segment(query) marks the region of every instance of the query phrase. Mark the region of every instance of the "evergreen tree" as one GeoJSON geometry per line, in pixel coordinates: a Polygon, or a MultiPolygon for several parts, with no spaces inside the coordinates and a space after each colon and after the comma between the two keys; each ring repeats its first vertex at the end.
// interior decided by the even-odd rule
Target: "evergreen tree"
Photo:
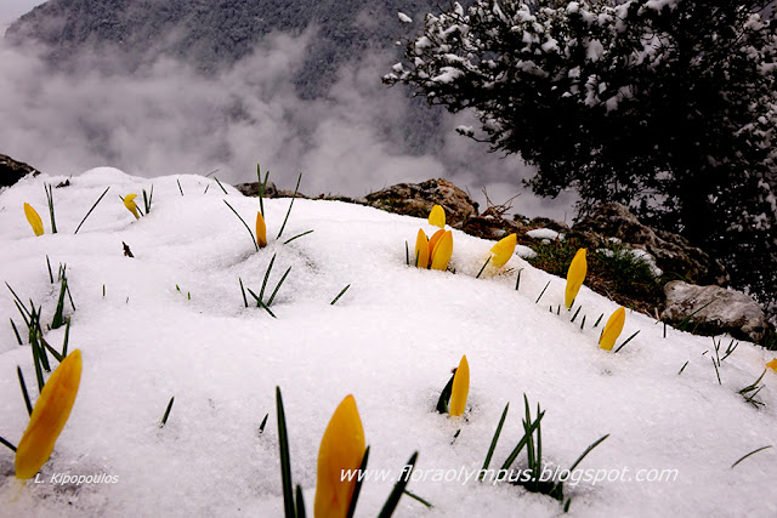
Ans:
{"type": "Polygon", "coordinates": [[[749,0],[710,3],[693,0],[632,0],[624,2],[522,2],[514,0],[477,0],[466,8],[457,3],[425,18],[423,34],[408,42],[403,62],[396,64],[384,82],[409,84],[417,94],[454,112],[472,108],[481,122],[480,129],[459,128],[460,133],[489,144],[493,150],[520,155],[539,170],[527,183],[540,195],[553,196],[570,186],[579,192],[581,215],[602,201],[621,201],[650,223],[677,232],[726,261],[735,286],[750,290],[766,303],[777,299],[777,128],[777,25],[759,15],[768,2],[749,0]]]}

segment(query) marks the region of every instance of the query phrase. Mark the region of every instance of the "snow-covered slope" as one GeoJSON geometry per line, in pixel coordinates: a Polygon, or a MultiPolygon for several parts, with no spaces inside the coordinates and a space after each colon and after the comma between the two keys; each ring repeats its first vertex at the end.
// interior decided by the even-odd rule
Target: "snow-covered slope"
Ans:
{"type": "MultiPolygon", "coordinates": [[[[570,516],[775,516],[777,503],[772,496],[777,473],[774,450],[762,451],[731,470],[732,463],[755,448],[777,443],[777,373],[767,371],[759,397],[766,405],[756,410],[736,392],[759,377],[770,355],[752,344],[743,344],[721,364],[719,385],[711,360],[712,340],[669,329],[667,338],[653,319],[629,311],[621,341],[637,330],[642,332],[617,355],[598,349],[594,319],[617,305],[583,288],[578,298],[584,309],[573,325],[567,312],[548,312],[563,301],[564,281],[534,269],[515,255],[507,265],[511,272],[475,277],[492,243],[454,231],[453,272],[421,271],[405,265],[405,240],[412,246],[419,226],[428,230],[426,221],[337,202],[296,200],[284,239],[312,228],[315,232],[286,245],[275,239],[290,200],[265,200],[270,245],[256,253],[244,228],[222,201],[226,199],[251,223],[259,204],[229,188],[226,197],[212,179],[190,176],[140,179],[102,168],[71,179],[72,186],[53,190],[60,233],[50,236],[43,185],[65,179],[40,176],[0,192],[0,276],[24,298],[43,306],[43,320],[50,322],[58,288],[50,282],[45,262],[66,263],[74,304],[69,347],[83,350],[84,372],[76,405],[38,484],[30,482],[23,489],[13,477],[13,454],[0,446],[0,516],[280,516],[283,510],[274,402],[275,385],[283,388],[295,483],[301,484],[312,510],[319,440],[336,405],[349,393],[355,396],[371,450],[370,467],[398,472],[414,451],[420,452],[417,470],[479,470],[505,403],[513,402],[492,465],[499,466],[520,437],[523,394],[548,411],[542,423],[543,455],[550,462],[567,468],[590,443],[607,433],[612,435],[584,460],[581,469],[628,469],[626,478],[642,469],[678,470],[675,482],[584,482],[565,489],[572,498],[570,516]],[[438,396],[463,353],[469,357],[471,385],[466,419],[449,418],[433,411],[438,396]],[[255,307],[245,308],[237,279],[258,291],[272,254],[278,254],[269,283],[273,288],[288,266],[292,269],[272,308],[278,319],[255,307]],[[136,221],[117,197],[149,187],[154,182],[152,213],[136,221]],[[118,483],[65,486],[49,483],[55,473],[116,475],[118,483]],[[43,217],[48,234],[35,238],[23,216],[22,202],[30,202],[43,217]],[[106,185],[111,191],[75,236],[73,230],[106,185]],[[160,417],[171,395],[176,399],[166,427],[159,429],[160,417]],[[263,435],[257,429],[266,413],[271,415],[263,435]],[[350,288],[334,306],[329,303],[348,284],[350,288]],[[514,291],[517,269],[523,269],[519,292],[514,291]],[[539,305],[535,301],[549,279],[550,284],[539,305]],[[136,257],[123,257],[122,241],[136,257]]],[[[406,496],[399,505],[400,516],[555,516],[563,512],[557,501],[506,483],[441,482],[430,480],[410,482],[409,490],[433,503],[431,511],[406,496]]],[[[21,365],[33,396],[38,396],[29,345],[19,346],[7,319],[22,324],[8,291],[0,299],[0,435],[17,443],[28,421],[16,376],[16,366],[21,365]]],[[[375,516],[391,489],[391,480],[364,483],[357,515],[375,516]]],[[[50,344],[61,344],[63,328],[46,333],[50,344]]]]}

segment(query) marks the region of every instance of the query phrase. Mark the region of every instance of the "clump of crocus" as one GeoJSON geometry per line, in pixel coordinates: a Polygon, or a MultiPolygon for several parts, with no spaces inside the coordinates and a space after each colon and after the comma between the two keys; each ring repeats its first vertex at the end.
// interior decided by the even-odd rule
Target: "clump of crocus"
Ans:
{"type": "Polygon", "coordinates": [[[490,250],[491,254],[491,264],[498,269],[504,266],[514,254],[517,243],[517,235],[513,233],[498,241],[490,250]]]}
{"type": "Polygon", "coordinates": [[[132,193],[126,195],[123,199],[124,206],[131,212],[136,219],[140,219],[140,212],[135,200],[138,194],[132,193]]]}
{"type": "Polygon", "coordinates": [[[261,211],[257,211],[255,226],[256,234],[255,234],[257,245],[261,248],[267,247],[267,235],[266,224],[261,211]]]}
{"type": "Polygon", "coordinates": [[[462,416],[465,410],[469,390],[470,376],[468,362],[465,354],[461,359],[458,367],[454,376],[449,407],[449,415],[454,416],[462,416]]]}
{"type": "Polygon", "coordinates": [[[776,372],[777,372],[777,358],[775,358],[770,361],[766,363],[766,367],[770,368],[771,369],[776,372]]]}
{"type": "Polygon", "coordinates": [[[75,350],[68,354],[47,381],[32,411],[28,425],[18,446],[15,458],[15,476],[20,479],[33,478],[50,456],[55,444],[69,417],[78,392],[82,369],[82,359],[80,350],[75,350]]]}
{"type": "Polygon", "coordinates": [[[355,471],[359,469],[365,452],[365,439],[362,424],[354,397],[348,394],[337,407],[328,424],[321,441],[317,465],[317,481],[314,508],[314,517],[345,517],[348,512],[357,480],[356,478],[343,480],[342,474],[351,470],[355,471]]]}
{"type": "Polygon", "coordinates": [[[33,231],[36,236],[40,236],[44,234],[44,228],[42,220],[40,216],[36,210],[28,203],[24,203],[23,207],[26,218],[32,228],[33,231]]]}
{"type": "Polygon", "coordinates": [[[626,315],[624,307],[620,307],[614,311],[607,321],[600,337],[599,342],[600,348],[607,350],[612,350],[613,346],[623,330],[626,315]]]}
{"type": "Polygon", "coordinates": [[[583,283],[587,273],[586,248],[581,248],[576,253],[569,267],[567,275],[567,280],[565,294],[565,307],[570,310],[574,302],[583,283]]]}
{"type": "Polygon", "coordinates": [[[430,213],[428,220],[430,224],[440,228],[429,238],[423,230],[419,229],[417,236],[415,248],[416,262],[416,267],[427,269],[442,270],[446,270],[452,255],[453,249],[453,239],[452,232],[445,229],[445,214],[443,208],[439,205],[435,205],[430,213]]]}

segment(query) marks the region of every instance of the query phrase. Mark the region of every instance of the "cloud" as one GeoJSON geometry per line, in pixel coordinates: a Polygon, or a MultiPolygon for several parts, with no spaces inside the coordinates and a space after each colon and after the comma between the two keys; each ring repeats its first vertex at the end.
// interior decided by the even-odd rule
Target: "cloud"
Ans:
{"type": "MultiPolygon", "coordinates": [[[[250,55],[217,75],[204,73],[165,57],[128,75],[118,61],[109,68],[94,66],[106,56],[85,56],[73,72],[50,71],[33,48],[12,48],[0,43],[0,107],[5,122],[0,127],[0,150],[49,173],[71,175],[99,165],[111,165],[140,176],[209,172],[219,168],[219,178],[235,183],[254,180],[256,161],[270,169],[275,180],[288,187],[299,171],[305,172],[304,191],[310,193],[326,192],[359,195],[401,181],[418,181],[442,175],[469,189],[477,199],[483,186],[497,203],[523,190],[519,181],[532,172],[515,157],[504,159],[488,153],[486,147],[456,135],[452,129],[468,116],[444,116],[440,123],[442,139],[424,154],[407,150],[403,125],[411,108],[401,87],[388,89],[379,82],[392,57],[372,52],[340,68],[338,78],[326,96],[312,100],[299,97],[293,81],[316,34],[313,28],[298,36],[271,34],[250,55]]],[[[563,217],[571,198],[548,202],[524,192],[513,205],[517,212],[563,217]]]]}

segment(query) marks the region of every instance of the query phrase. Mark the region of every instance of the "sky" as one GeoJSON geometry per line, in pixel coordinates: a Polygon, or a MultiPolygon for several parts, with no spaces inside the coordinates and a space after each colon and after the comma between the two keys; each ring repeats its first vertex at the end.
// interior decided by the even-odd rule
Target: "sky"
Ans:
{"type": "Polygon", "coordinates": [[[0,3],[0,27],[4,27],[8,25],[21,15],[27,12],[37,5],[44,3],[42,0],[3,0],[0,3]]]}
{"type": "MultiPolygon", "coordinates": [[[[84,56],[76,73],[57,73],[50,71],[34,49],[10,47],[0,40],[0,110],[13,124],[0,125],[0,151],[50,174],[77,174],[97,166],[115,166],[131,174],[148,177],[190,173],[204,174],[217,170],[220,178],[231,183],[254,181],[257,162],[270,171],[280,187],[290,189],[299,171],[304,172],[303,192],[310,194],[328,193],[359,196],[402,182],[417,182],[444,176],[469,192],[485,208],[486,197],[499,205],[511,198],[514,212],[529,216],[547,216],[570,223],[574,197],[567,192],[555,201],[535,197],[520,184],[534,172],[520,158],[488,153],[488,147],[455,134],[457,125],[478,125],[471,114],[444,117],[440,125],[444,140],[440,148],[427,154],[409,153],[401,146],[403,126],[409,107],[402,88],[386,88],[379,79],[389,69],[391,56],[367,53],[361,60],[341,67],[337,80],[323,99],[300,98],[293,84],[313,37],[313,28],[300,36],[277,34],[265,38],[250,55],[216,76],[205,76],[185,64],[164,57],[140,71],[128,74],[101,73],[97,56],[84,56]]],[[[35,4],[36,0],[1,0],[0,20],[35,4]]]]}

